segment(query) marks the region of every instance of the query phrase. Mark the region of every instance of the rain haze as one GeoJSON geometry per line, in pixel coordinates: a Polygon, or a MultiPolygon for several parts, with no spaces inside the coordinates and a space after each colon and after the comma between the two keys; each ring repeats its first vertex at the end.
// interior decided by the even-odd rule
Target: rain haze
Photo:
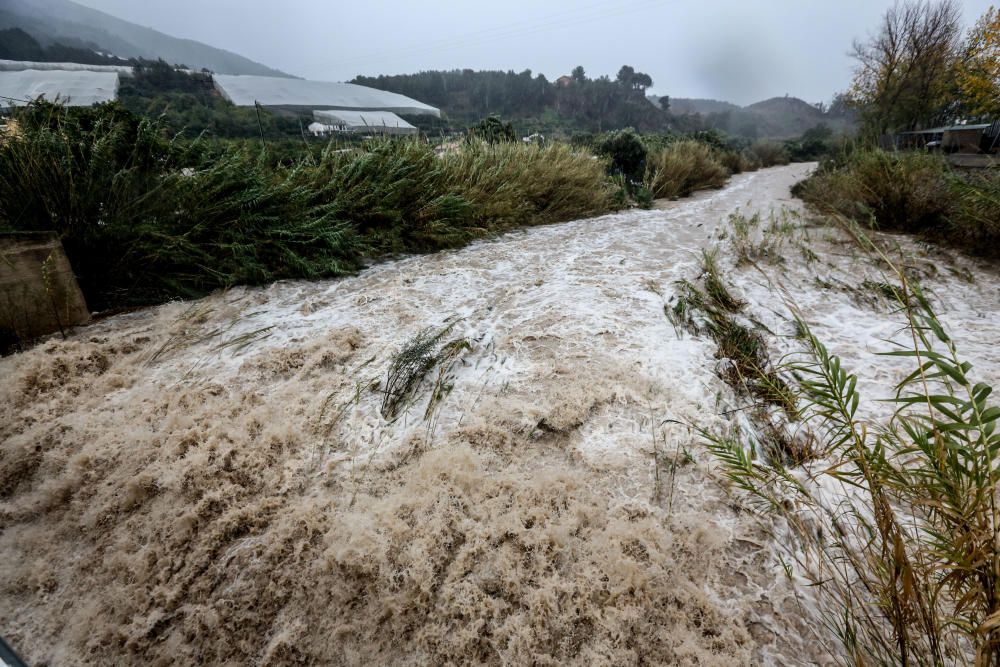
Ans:
{"type": "MultiPolygon", "coordinates": [[[[786,0],[765,3],[719,0],[704,2],[685,0],[583,2],[514,0],[486,5],[438,0],[423,2],[328,3],[321,0],[304,0],[291,5],[260,0],[78,0],[83,4],[175,36],[204,41],[298,76],[318,80],[347,81],[358,75],[398,74],[429,70],[469,69],[530,70],[553,79],[582,64],[589,76],[614,75],[624,63],[650,74],[654,82],[651,94],[718,99],[744,104],[787,94],[813,102],[825,101],[849,85],[852,62],[848,54],[850,42],[871,32],[892,1],[848,0],[837,2],[786,0]]],[[[970,25],[990,4],[989,0],[962,1],[965,22],[970,25]]]]}

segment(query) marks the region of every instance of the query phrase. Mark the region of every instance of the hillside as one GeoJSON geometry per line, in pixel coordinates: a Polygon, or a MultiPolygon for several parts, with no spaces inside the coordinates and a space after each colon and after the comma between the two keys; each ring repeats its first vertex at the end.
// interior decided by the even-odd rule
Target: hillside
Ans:
{"type": "Polygon", "coordinates": [[[0,30],[18,28],[28,33],[45,48],[57,44],[68,47],[92,49],[111,53],[121,58],[162,59],[173,64],[182,64],[195,69],[206,69],[225,74],[247,74],[271,76],[290,76],[239,55],[192,40],[176,38],[149,28],[143,27],[67,0],[4,0],[0,9],[0,30]]]}
{"type": "MultiPolygon", "coordinates": [[[[670,112],[679,117],[698,116],[706,126],[732,134],[753,138],[789,139],[800,136],[806,131],[822,124],[837,132],[851,132],[855,125],[854,115],[841,105],[832,105],[829,109],[817,107],[798,98],[785,96],[773,98],[742,107],[728,102],[702,99],[671,98],[670,112]]],[[[658,103],[658,97],[650,96],[651,102],[658,103]]]]}
{"type": "MultiPolygon", "coordinates": [[[[696,114],[707,115],[713,113],[721,113],[727,111],[732,111],[742,109],[737,105],[729,102],[709,99],[687,98],[678,98],[670,97],[671,113],[682,115],[689,114],[696,114]]],[[[648,97],[655,104],[659,105],[659,96],[652,95],[648,97]]]]}

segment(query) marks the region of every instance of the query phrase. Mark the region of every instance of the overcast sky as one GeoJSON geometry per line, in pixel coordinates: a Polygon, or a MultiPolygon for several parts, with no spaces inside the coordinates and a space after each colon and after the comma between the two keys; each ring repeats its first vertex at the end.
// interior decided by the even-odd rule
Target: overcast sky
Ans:
{"type": "MultiPolygon", "coordinates": [[[[407,73],[431,69],[471,68],[542,72],[552,80],[581,64],[590,76],[614,75],[623,63],[652,75],[656,94],[722,99],[744,104],[788,93],[811,102],[826,100],[849,84],[852,63],[847,54],[853,38],[863,37],[873,29],[892,0],[553,0],[506,0],[488,3],[451,0],[368,0],[364,3],[335,0],[75,0],[84,4],[175,36],[194,39],[235,52],[294,75],[320,80],[345,81],[357,75],[407,73]]],[[[963,0],[965,23],[970,24],[990,6],[990,0],[963,0]]]]}

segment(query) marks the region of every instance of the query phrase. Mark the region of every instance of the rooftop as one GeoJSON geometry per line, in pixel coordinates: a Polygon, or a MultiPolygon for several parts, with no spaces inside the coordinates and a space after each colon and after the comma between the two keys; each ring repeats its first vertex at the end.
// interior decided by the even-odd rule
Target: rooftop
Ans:
{"type": "Polygon", "coordinates": [[[215,74],[214,79],[216,87],[224,97],[237,106],[252,106],[257,103],[263,106],[284,107],[306,107],[314,109],[383,111],[415,115],[440,115],[440,110],[405,96],[354,84],[312,81],[272,77],[225,75],[215,74]]]}
{"type": "Polygon", "coordinates": [[[349,127],[390,127],[404,129],[417,129],[412,125],[408,123],[394,113],[385,111],[361,111],[339,110],[318,110],[313,113],[316,120],[324,123],[336,125],[345,125],[349,127]]]}
{"type": "Polygon", "coordinates": [[[68,106],[88,106],[117,99],[119,84],[119,75],[115,72],[95,72],[84,70],[65,71],[61,70],[22,70],[18,71],[0,71],[0,106],[6,107],[22,105],[39,97],[52,101],[58,100],[68,106]]]}

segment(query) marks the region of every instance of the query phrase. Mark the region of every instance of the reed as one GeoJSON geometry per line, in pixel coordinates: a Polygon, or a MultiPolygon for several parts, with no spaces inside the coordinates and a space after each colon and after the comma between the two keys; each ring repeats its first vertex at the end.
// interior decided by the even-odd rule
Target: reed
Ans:
{"type": "Polygon", "coordinates": [[[1000,408],[991,399],[992,387],[976,381],[972,366],[962,358],[920,286],[894,264],[854,226],[855,237],[889,269],[884,291],[896,299],[911,345],[884,354],[909,361],[912,368],[887,399],[894,407],[889,416],[877,417],[880,412],[857,388],[858,377],[812,333],[802,314],[791,304],[802,347],[801,354],[786,359],[777,367],[797,407],[796,438],[812,442],[822,459],[808,468],[790,469],[788,460],[759,454],[754,445],[762,437],[739,431],[701,432],[727,477],[755,509],[769,516],[780,516],[789,533],[782,536],[820,600],[823,619],[838,641],[844,663],[934,665],[955,664],[1000,665],[1000,518],[995,494],[1000,477],[1000,434],[996,429],[1000,408]]]}

